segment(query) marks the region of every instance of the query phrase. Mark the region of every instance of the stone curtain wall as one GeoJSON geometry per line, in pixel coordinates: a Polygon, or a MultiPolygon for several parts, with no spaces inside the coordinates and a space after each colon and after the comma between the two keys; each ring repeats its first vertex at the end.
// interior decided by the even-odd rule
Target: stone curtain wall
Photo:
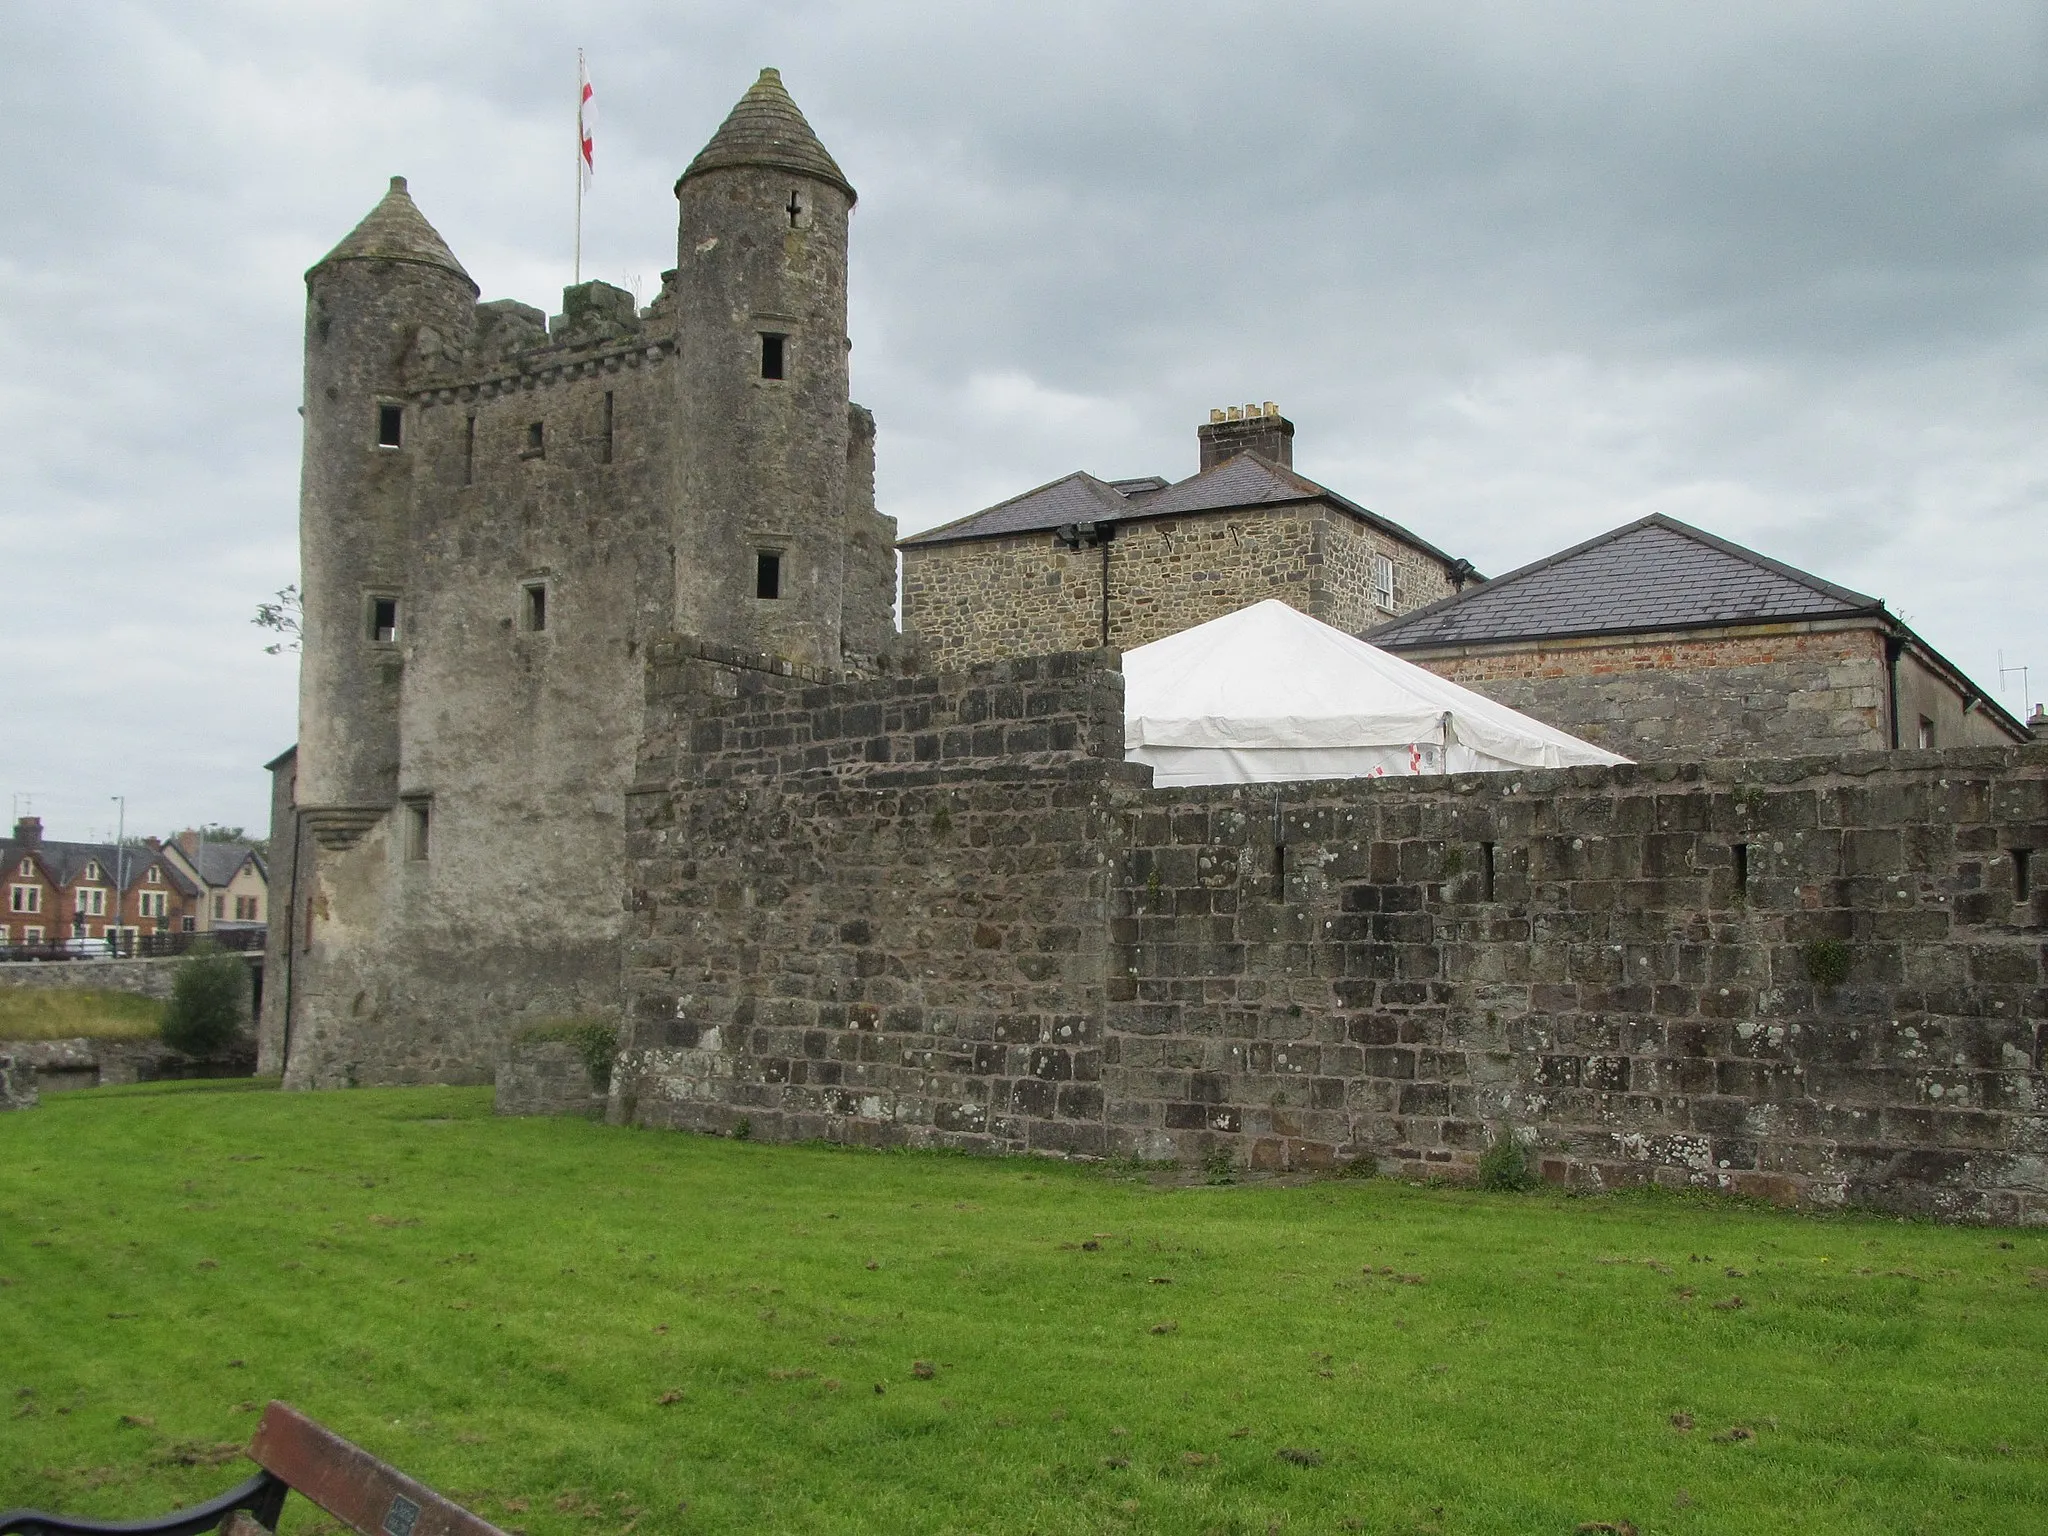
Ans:
{"type": "Polygon", "coordinates": [[[1820,1205],[1854,1201],[1948,1217],[2048,1222],[2048,1083],[2043,1080],[2045,898],[2028,851],[2048,849],[2048,748],[1156,792],[1119,759],[1115,678],[1078,657],[1039,658],[949,677],[813,686],[692,657],[669,661],[630,811],[634,924],[626,966],[631,1018],[611,1111],[624,1121],[771,1136],[1192,1160],[1223,1151],[1233,1162],[1274,1169],[1328,1166],[1369,1152],[1402,1172],[1466,1176],[1490,1134],[1532,1137],[1548,1178],[1590,1188],[1656,1179],[1820,1205]],[[1074,727],[1069,749],[995,750],[1033,725],[1074,727]]]}
{"type": "Polygon", "coordinates": [[[690,641],[664,649],[649,686],[652,728],[629,809],[634,922],[627,946],[628,1037],[613,1079],[614,1116],[632,1123],[798,1138],[823,1137],[882,1143],[924,1138],[984,1150],[1102,1153],[1106,1142],[1099,1074],[1110,875],[1104,827],[1114,791],[1145,776],[1122,763],[1122,679],[1096,656],[1033,657],[950,676],[818,685],[750,669],[690,641]]]}
{"type": "Polygon", "coordinates": [[[1888,745],[1886,674],[1881,637],[1873,627],[1844,630],[1575,641],[1454,653],[1403,650],[1395,653],[1519,711],[1638,761],[1694,761],[1761,754],[1782,757],[1880,749],[1888,745]]]}
{"type": "Polygon", "coordinates": [[[1952,1217],[2048,1221],[2048,1084],[2042,1077],[2044,892],[2021,899],[2013,849],[2048,849],[2048,750],[1981,750],[1766,764],[1583,770],[1134,796],[1121,863],[1123,914],[1114,922],[1104,1087],[1120,1150],[1187,1158],[1218,1144],[1263,1167],[1325,1166],[1369,1150],[1409,1174],[1464,1171],[1503,1127],[1533,1136],[1547,1178],[1592,1188],[1655,1179],[1819,1205],[1853,1201],[1952,1217]]]}

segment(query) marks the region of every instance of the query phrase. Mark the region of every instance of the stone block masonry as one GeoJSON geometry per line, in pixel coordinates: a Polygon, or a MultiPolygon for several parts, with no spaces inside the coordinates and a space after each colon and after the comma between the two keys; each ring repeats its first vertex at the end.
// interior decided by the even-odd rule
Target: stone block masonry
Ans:
{"type": "Polygon", "coordinates": [[[1369,1153],[1402,1174],[1467,1176],[1490,1135],[1523,1135],[1553,1181],[1594,1189],[1655,1180],[1820,1206],[1856,1203],[1950,1219],[2048,1223],[2048,996],[2037,850],[2048,849],[2048,748],[2017,748],[1159,792],[1121,760],[1120,680],[1100,653],[1012,662],[946,677],[814,683],[714,661],[679,642],[650,680],[650,732],[629,806],[633,922],[626,972],[630,1030],[610,1109],[617,1120],[767,1136],[1190,1161],[1223,1150],[1238,1164],[1275,1169],[1329,1166],[1369,1153]]]}

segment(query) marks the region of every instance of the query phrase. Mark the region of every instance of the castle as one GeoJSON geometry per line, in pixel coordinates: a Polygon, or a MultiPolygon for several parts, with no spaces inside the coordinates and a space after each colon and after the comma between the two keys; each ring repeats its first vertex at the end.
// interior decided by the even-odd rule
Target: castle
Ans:
{"type": "Polygon", "coordinates": [[[894,524],[873,510],[873,420],[848,398],[845,251],[854,190],[769,69],[678,180],[678,264],[644,313],[626,292],[595,281],[568,289],[554,319],[515,301],[488,302],[395,177],[384,200],[307,275],[301,536],[304,602],[300,733],[295,755],[273,764],[303,831],[278,879],[292,898],[291,946],[280,950],[276,1052],[294,1083],[485,1075],[511,1022],[610,1008],[617,998],[624,794],[632,776],[649,642],[673,629],[710,636],[814,674],[886,668],[894,642],[894,524]]]}
{"type": "MultiPolygon", "coordinates": [[[[308,277],[301,743],[274,763],[273,897],[261,1058],[293,1087],[489,1079],[528,1022],[596,1014],[621,1028],[607,1111],[614,1122],[777,1137],[1317,1168],[1370,1157],[1415,1174],[1457,1173],[1506,1128],[1534,1142],[1547,1177],[1592,1188],[1645,1180],[1968,1218],[2048,1222],[2048,888],[2031,859],[2048,845],[2048,749],[1839,588],[1799,597],[1727,567],[1779,607],[1742,634],[1714,634],[1690,713],[1735,730],[1785,653],[1798,675],[1769,753],[1605,768],[1163,790],[1124,756],[1120,645],[1188,610],[1275,594],[1232,589],[1246,569],[1286,582],[1350,626],[1376,612],[1453,651],[1583,647],[1581,632],[1484,632],[1470,567],[1291,472],[1285,419],[1263,407],[1209,424],[1201,472],[1181,485],[1071,477],[907,548],[905,598],[931,636],[927,665],[891,626],[893,525],[873,509],[873,421],[847,398],[845,248],[853,190],[769,70],[681,176],[678,263],[648,310],[603,283],[570,288],[559,317],[479,295],[400,184],[308,277]],[[971,602],[931,576],[948,565],[983,585],[971,602]],[[1116,577],[1116,531],[1153,554],[1116,577]],[[1901,739],[1908,707],[1952,734],[1901,739]]],[[[1661,609],[1606,637],[1665,634],[1661,609]]]]}

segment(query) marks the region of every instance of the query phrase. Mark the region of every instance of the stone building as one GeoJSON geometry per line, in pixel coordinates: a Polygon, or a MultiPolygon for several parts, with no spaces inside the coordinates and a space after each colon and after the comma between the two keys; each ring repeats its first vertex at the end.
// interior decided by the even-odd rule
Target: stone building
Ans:
{"type": "Polygon", "coordinates": [[[678,179],[678,260],[649,308],[598,281],[569,288],[555,317],[512,300],[478,303],[478,288],[397,179],[362,223],[307,273],[301,533],[304,605],[299,745],[274,765],[286,802],[272,841],[287,921],[274,922],[263,1052],[296,1085],[486,1078],[503,1039],[527,1019],[610,1010],[618,999],[624,794],[632,780],[649,641],[678,628],[773,658],[793,675],[865,673],[893,664],[894,525],[873,510],[873,420],[848,398],[847,235],[855,191],[769,69],[678,179]]]}
{"type": "Polygon", "coordinates": [[[2011,744],[2032,739],[2024,726],[1874,598],[1848,590],[1663,515],[1651,515],[1366,632],[1370,642],[1575,735],[1637,760],[1681,760],[2011,744]]]}
{"type": "Polygon", "coordinates": [[[1291,469],[1294,425],[1270,402],[1215,411],[1199,430],[1200,472],[1173,485],[1158,477],[1105,481],[1080,471],[990,508],[901,541],[904,628],[928,667],[941,671],[1017,655],[1102,646],[1135,647],[1273,596],[1335,627],[1355,633],[1455,593],[1473,577],[1473,566],[1291,469]]]}

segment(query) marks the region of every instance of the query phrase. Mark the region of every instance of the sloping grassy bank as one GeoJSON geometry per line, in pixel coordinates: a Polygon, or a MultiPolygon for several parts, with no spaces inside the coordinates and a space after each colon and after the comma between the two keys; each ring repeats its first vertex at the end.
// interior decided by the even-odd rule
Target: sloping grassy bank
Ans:
{"type": "Polygon", "coordinates": [[[0,987],[0,1042],[76,1038],[147,1038],[156,1036],[165,1006],[161,1001],[118,990],[52,987],[0,987]]]}
{"type": "MultiPolygon", "coordinates": [[[[157,1512],[228,1486],[261,1400],[280,1396],[508,1527],[530,1532],[1571,1532],[1582,1522],[1630,1520],[1641,1532],[2007,1532],[2042,1529],[2048,1501],[2048,1235],[1797,1217],[1674,1197],[1491,1196],[1370,1181],[1161,1189],[1077,1166],[754,1145],[561,1121],[494,1121],[486,1091],[426,1089],[299,1095],[196,1083],[63,1094],[0,1125],[0,1500],[113,1517],[157,1512]]],[[[287,1528],[319,1528],[303,1505],[287,1528]]]]}

